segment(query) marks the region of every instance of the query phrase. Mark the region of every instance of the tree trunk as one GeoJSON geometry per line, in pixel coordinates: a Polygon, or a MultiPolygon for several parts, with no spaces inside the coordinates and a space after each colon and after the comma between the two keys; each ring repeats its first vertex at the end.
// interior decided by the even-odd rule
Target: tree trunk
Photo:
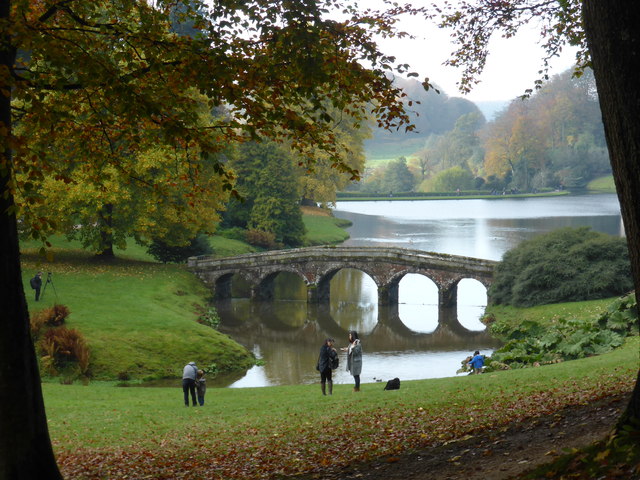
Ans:
{"type": "MultiPolygon", "coordinates": [[[[594,70],[609,153],[627,239],[632,271],[636,293],[640,294],[640,92],[637,73],[640,69],[640,4],[626,0],[583,0],[583,19],[594,70]]],[[[618,427],[640,420],[640,371],[629,405],[618,423],[618,427]]]]}
{"type": "MultiPolygon", "coordinates": [[[[49,436],[40,382],[38,366],[30,333],[28,311],[22,281],[16,216],[13,211],[14,201],[8,190],[12,157],[8,143],[3,141],[1,145],[0,174],[0,471],[0,480],[31,479],[62,479],[56,464],[49,436]]],[[[3,38],[0,43],[0,66],[9,72],[15,58],[9,39],[3,38]]],[[[0,127],[10,131],[11,125],[10,96],[0,93],[0,127]]],[[[1,1],[0,6],[0,21],[8,21],[11,2],[1,1]]],[[[1,84],[3,93],[9,89],[1,84]]]]}
{"type": "Polygon", "coordinates": [[[100,237],[100,245],[99,250],[95,256],[104,259],[114,259],[113,240],[112,230],[113,222],[113,204],[106,204],[101,208],[100,215],[101,224],[100,237]]]}

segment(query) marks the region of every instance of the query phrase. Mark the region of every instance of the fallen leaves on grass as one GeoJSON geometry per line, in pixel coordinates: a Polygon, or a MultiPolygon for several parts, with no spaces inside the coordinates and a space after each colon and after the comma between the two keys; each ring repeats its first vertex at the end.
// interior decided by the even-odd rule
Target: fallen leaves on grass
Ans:
{"type": "Polygon", "coordinates": [[[611,377],[585,391],[572,384],[549,390],[504,396],[494,408],[479,410],[477,406],[452,404],[433,414],[425,410],[398,405],[393,409],[377,407],[355,418],[350,412],[341,413],[321,424],[296,426],[295,430],[263,431],[238,425],[238,430],[219,436],[193,436],[188,443],[164,441],[162,447],[130,445],[119,448],[92,449],[79,447],[71,451],[58,452],[58,462],[65,477],[76,479],[112,478],[161,479],[264,479],[331,470],[336,471],[354,463],[385,457],[392,459],[403,453],[452,441],[552,413],[566,407],[581,405],[612,395],[632,391],[633,379],[611,377]]]}

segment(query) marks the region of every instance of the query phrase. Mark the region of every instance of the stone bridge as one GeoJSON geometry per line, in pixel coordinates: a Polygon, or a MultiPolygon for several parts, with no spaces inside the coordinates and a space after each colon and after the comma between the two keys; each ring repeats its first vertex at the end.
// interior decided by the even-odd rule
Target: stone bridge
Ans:
{"type": "Polygon", "coordinates": [[[346,268],[357,269],[369,275],[377,285],[379,305],[397,305],[400,281],[406,274],[421,274],[432,280],[438,288],[439,308],[455,307],[457,300],[457,285],[461,279],[474,279],[489,287],[493,278],[495,261],[398,248],[376,247],[342,247],[322,246],[255,253],[217,259],[209,256],[190,257],[188,267],[212,289],[217,299],[229,298],[231,294],[231,282],[234,275],[241,275],[251,286],[251,297],[258,300],[271,300],[274,295],[274,280],[279,273],[288,272],[299,276],[305,282],[307,289],[307,302],[315,304],[329,303],[331,278],[339,271],[346,268]]]}

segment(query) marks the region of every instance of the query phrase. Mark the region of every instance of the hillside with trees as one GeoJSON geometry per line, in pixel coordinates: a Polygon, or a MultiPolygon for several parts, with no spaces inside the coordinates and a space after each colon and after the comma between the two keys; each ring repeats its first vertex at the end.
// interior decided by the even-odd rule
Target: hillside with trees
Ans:
{"type": "MultiPolygon", "coordinates": [[[[413,109],[420,109],[417,132],[375,134],[369,145],[375,145],[376,151],[391,155],[383,140],[389,140],[395,135],[398,141],[396,152],[391,158],[404,159],[413,176],[413,185],[404,192],[454,192],[458,190],[481,190],[497,193],[506,191],[521,192],[532,192],[562,188],[582,189],[591,180],[611,173],[593,73],[588,69],[579,77],[572,76],[572,69],[554,77],[543,87],[528,98],[515,98],[488,123],[479,109],[442,94],[439,101],[432,100],[439,95],[432,91],[422,94],[422,103],[413,109]],[[410,153],[406,152],[409,145],[421,146],[410,153]],[[424,120],[424,116],[439,120],[437,124],[424,120]]],[[[397,177],[398,162],[388,163],[375,169],[369,169],[361,183],[351,185],[348,189],[374,193],[400,192],[391,188],[397,184],[386,176],[397,177]]]]}
{"type": "Polygon", "coordinates": [[[478,107],[468,100],[457,97],[450,97],[435,84],[433,89],[425,90],[421,82],[413,79],[405,79],[401,77],[395,77],[394,84],[403,89],[406,96],[403,100],[412,123],[416,126],[415,130],[409,131],[402,129],[397,130],[373,129],[371,138],[366,140],[364,144],[368,159],[381,158],[396,158],[402,156],[409,156],[422,148],[429,137],[433,135],[441,135],[453,129],[459,117],[471,113],[476,113],[482,115],[478,107]]]}

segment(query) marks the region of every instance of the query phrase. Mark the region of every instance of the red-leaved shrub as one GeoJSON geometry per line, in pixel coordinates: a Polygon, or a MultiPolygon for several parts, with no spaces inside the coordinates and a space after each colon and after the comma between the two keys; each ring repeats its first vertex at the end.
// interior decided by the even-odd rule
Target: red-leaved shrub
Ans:
{"type": "Polygon", "coordinates": [[[81,333],[74,329],[68,329],[64,326],[48,329],[40,340],[39,346],[43,355],[42,359],[43,365],[51,375],[55,375],[60,370],[68,366],[73,362],[77,362],[81,374],[86,375],[89,365],[89,349],[84,338],[81,333]]]}
{"type": "Polygon", "coordinates": [[[40,310],[30,315],[30,325],[32,337],[37,338],[42,328],[45,326],[55,327],[63,324],[70,313],[69,308],[64,305],[56,304],[54,306],[40,310]]]}

